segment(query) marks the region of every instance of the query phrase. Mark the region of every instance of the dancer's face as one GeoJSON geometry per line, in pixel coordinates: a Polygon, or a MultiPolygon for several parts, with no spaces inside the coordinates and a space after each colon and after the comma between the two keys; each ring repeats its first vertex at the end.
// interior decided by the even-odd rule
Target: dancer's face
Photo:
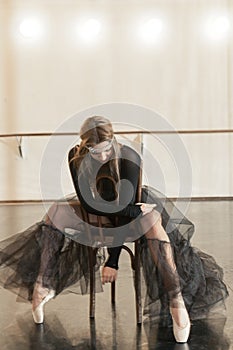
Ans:
{"type": "Polygon", "coordinates": [[[113,140],[108,140],[104,141],[95,145],[96,146],[90,147],[88,148],[90,153],[93,158],[102,163],[103,163],[107,162],[110,158],[112,154],[113,148],[112,146],[113,140]]]}

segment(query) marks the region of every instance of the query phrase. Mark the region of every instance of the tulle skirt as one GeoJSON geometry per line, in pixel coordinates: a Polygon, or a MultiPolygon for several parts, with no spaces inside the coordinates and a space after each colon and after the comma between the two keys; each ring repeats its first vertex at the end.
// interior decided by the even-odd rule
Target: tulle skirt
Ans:
{"type": "MultiPolygon", "coordinates": [[[[155,203],[157,211],[161,214],[163,226],[169,237],[176,268],[175,275],[167,267],[166,253],[168,242],[156,239],[152,240],[150,247],[144,233],[140,238],[140,248],[141,268],[145,301],[143,314],[152,320],[158,320],[164,324],[168,323],[170,319],[169,312],[169,289],[167,281],[174,281],[178,275],[180,289],[190,316],[192,320],[204,318],[224,312],[224,301],[228,294],[227,288],[223,280],[223,271],[213,257],[192,246],[190,241],[194,233],[194,226],[176,207],[173,203],[153,188],[143,185],[142,192],[142,202],[155,203]],[[150,250],[153,248],[160,265],[155,263],[150,250]]],[[[90,276],[89,271],[88,245],[80,237],[85,234],[85,224],[79,217],[70,203],[77,201],[77,197],[71,196],[63,200],[54,203],[49,210],[47,216],[23,232],[14,235],[0,243],[0,286],[10,290],[18,296],[17,301],[31,301],[34,286],[38,276],[41,276],[44,287],[55,290],[56,296],[61,293],[70,293],[85,294],[89,293],[90,276]]],[[[100,275],[100,268],[104,261],[103,249],[99,249],[95,263],[96,284],[95,288],[96,292],[102,291],[102,287],[100,275]]]]}

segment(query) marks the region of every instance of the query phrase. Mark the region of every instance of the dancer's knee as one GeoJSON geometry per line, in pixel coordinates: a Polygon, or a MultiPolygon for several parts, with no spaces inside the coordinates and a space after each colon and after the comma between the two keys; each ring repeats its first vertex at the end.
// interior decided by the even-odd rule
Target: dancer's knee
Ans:
{"type": "Polygon", "coordinates": [[[156,239],[165,241],[170,242],[169,238],[162,225],[162,218],[160,214],[158,213],[157,212],[155,220],[151,223],[151,227],[145,235],[146,235],[146,238],[151,239],[156,239]]]}

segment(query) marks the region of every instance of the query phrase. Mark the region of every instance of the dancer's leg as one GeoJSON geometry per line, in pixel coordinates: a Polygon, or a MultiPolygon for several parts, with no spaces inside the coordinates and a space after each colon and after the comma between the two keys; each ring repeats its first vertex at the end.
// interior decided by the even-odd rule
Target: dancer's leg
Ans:
{"type": "MultiPolygon", "coordinates": [[[[37,279],[34,285],[32,300],[32,310],[34,319],[36,323],[41,323],[43,319],[43,304],[54,296],[59,284],[56,276],[59,276],[57,263],[61,249],[63,245],[63,240],[64,236],[63,233],[67,227],[68,228],[78,231],[83,231],[83,222],[82,211],[79,202],[75,203],[75,211],[73,206],[71,206],[69,202],[55,202],[49,209],[43,220],[45,224],[42,230],[40,240],[40,247],[41,251],[40,256],[40,267],[38,273],[37,279]]],[[[94,226],[98,224],[97,216],[93,215],[90,215],[90,220],[94,226]]],[[[104,220],[102,224],[106,224],[104,220]]],[[[88,243],[88,238],[85,239],[88,243]]]]}
{"type": "Polygon", "coordinates": [[[38,276],[34,286],[32,298],[32,310],[34,311],[42,301],[48,294],[50,289],[43,287],[42,280],[42,276],[38,276]]]}
{"type": "Polygon", "coordinates": [[[43,305],[48,301],[55,296],[56,282],[54,277],[56,274],[57,265],[56,267],[56,257],[59,251],[61,242],[57,229],[60,230],[64,227],[60,226],[65,224],[70,220],[68,215],[71,210],[67,211],[67,205],[59,205],[59,203],[54,203],[50,208],[44,219],[45,224],[49,226],[43,226],[41,233],[40,242],[41,255],[40,253],[40,266],[37,278],[34,287],[32,297],[32,312],[35,323],[42,323],[44,318],[43,305]]]}
{"type": "Polygon", "coordinates": [[[59,239],[55,238],[56,233],[44,226],[44,232],[42,227],[40,246],[41,244],[40,266],[37,278],[34,287],[32,297],[32,313],[35,323],[43,323],[44,316],[43,307],[45,303],[55,296],[55,284],[56,282],[53,277],[56,273],[56,254],[60,247],[59,243],[59,239]]]}
{"type": "Polygon", "coordinates": [[[158,269],[163,281],[164,288],[167,293],[169,299],[170,309],[173,319],[178,326],[182,328],[186,327],[190,323],[189,318],[184,302],[181,292],[179,278],[174,259],[171,244],[169,238],[162,225],[162,222],[160,214],[154,210],[152,212],[143,216],[141,221],[142,229],[145,234],[152,257],[158,269]]]}

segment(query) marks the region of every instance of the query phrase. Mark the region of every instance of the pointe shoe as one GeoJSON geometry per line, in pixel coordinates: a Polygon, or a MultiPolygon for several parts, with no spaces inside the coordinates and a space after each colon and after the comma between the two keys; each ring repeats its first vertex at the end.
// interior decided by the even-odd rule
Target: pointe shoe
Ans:
{"type": "Polygon", "coordinates": [[[47,296],[43,298],[39,305],[34,309],[36,310],[32,310],[32,314],[34,321],[36,324],[40,324],[43,323],[44,319],[44,313],[43,308],[44,304],[54,297],[55,296],[55,292],[54,290],[50,290],[47,295],[47,296]]]}
{"type": "MultiPolygon", "coordinates": [[[[186,343],[188,339],[190,332],[191,324],[189,318],[185,326],[179,326],[176,322],[172,314],[172,308],[170,308],[170,312],[172,317],[173,323],[173,332],[175,339],[177,343],[186,343]]],[[[187,313],[187,310],[184,308],[185,309],[181,309],[181,311],[187,313]]]]}

